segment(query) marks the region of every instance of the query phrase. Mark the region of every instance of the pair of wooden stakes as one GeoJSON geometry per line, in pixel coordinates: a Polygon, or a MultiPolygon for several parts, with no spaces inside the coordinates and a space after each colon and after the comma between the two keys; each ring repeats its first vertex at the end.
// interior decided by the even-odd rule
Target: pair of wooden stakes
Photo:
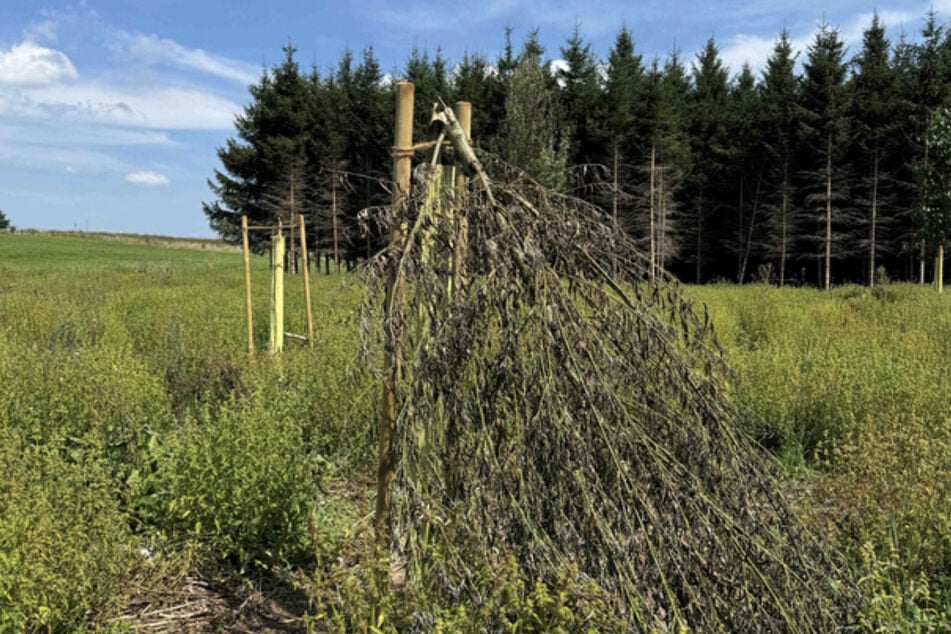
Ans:
{"type": "Polygon", "coordinates": [[[305,221],[303,215],[298,215],[300,249],[302,260],[303,280],[305,295],[305,307],[307,326],[307,336],[284,331],[284,275],[285,241],[283,223],[279,220],[277,226],[249,226],[247,216],[242,216],[242,241],[245,276],[245,296],[247,324],[247,341],[249,354],[253,354],[255,350],[253,331],[253,317],[251,291],[249,231],[271,231],[270,268],[271,273],[270,304],[269,352],[273,354],[282,352],[285,338],[295,339],[307,342],[312,348],[314,344],[312,305],[310,291],[308,257],[305,221]]]}

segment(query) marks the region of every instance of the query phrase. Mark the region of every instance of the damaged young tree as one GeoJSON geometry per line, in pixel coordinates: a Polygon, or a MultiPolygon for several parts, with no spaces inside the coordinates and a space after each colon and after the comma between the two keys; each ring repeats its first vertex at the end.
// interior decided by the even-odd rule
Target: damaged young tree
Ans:
{"type": "Polygon", "coordinates": [[[838,606],[849,605],[847,583],[837,579],[827,551],[804,528],[780,492],[770,462],[736,429],[735,414],[721,394],[726,371],[707,314],[684,299],[675,283],[635,249],[632,241],[592,205],[542,188],[508,165],[475,156],[451,110],[443,107],[439,124],[474,183],[470,191],[434,201],[438,186],[423,187],[395,206],[391,222],[397,239],[377,261],[363,308],[366,351],[377,349],[373,333],[382,334],[387,394],[381,438],[381,491],[377,499],[377,536],[402,567],[400,591],[414,594],[413,627],[435,626],[443,610],[462,605],[488,630],[511,627],[518,618],[510,606],[528,600],[539,582],[579,610],[561,616],[572,628],[653,631],[819,632],[834,629],[838,606]],[[461,218],[469,229],[465,245],[458,240],[461,218]],[[453,279],[461,258],[466,276],[453,279]],[[368,327],[378,319],[384,324],[380,332],[368,327]],[[382,310],[374,300],[386,294],[382,310]]]}

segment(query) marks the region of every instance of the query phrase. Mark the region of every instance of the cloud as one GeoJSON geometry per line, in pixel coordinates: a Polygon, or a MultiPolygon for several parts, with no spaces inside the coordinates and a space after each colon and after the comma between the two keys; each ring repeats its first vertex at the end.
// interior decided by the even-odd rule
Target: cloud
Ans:
{"type": "Polygon", "coordinates": [[[24,29],[24,39],[30,42],[45,42],[56,43],[58,39],[59,25],[58,20],[50,18],[34,23],[24,29]]]}
{"type": "Polygon", "coordinates": [[[0,48],[0,85],[29,86],[47,85],[63,80],[77,79],[78,74],[76,69],[65,53],[38,45],[30,41],[24,41],[5,51],[0,48]]]}
{"type": "Polygon", "coordinates": [[[132,167],[111,155],[81,148],[66,148],[18,143],[0,143],[0,164],[12,168],[33,171],[45,171],[71,168],[73,174],[102,174],[128,171],[132,167]]]}
{"type": "Polygon", "coordinates": [[[3,106],[9,111],[27,118],[73,122],[94,123],[123,127],[168,130],[220,130],[233,128],[234,117],[242,108],[229,100],[202,89],[180,86],[111,86],[96,82],[80,82],[23,89],[12,99],[8,98],[3,106]]]}
{"type": "Polygon", "coordinates": [[[80,126],[74,125],[64,126],[54,121],[27,121],[20,119],[14,124],[0,123],[0,142],[63,147],[68,146],[128,147],[157,146],[167,147],[180,145],[165,132],[148,130],[129,130],[109,126],[90,124],[80,126]]]}
{"type": "Polygon", "coordinates": [[[254,66],[238,60],[212,54],[200,49],[187,48],[172,40],[153,35],[135,34],[120,32],[112,44],[113,48],[126,56],[150,66],[166,64],[181,69],[194,71],[245,84],[253,83],[257,78],[260,71],[254,66]]]}
{"type": "Polygon", "coordinates": [[[160,187],[170,185],[170,180],[163,174],[150,171],[138,171],[127,174],[125,178],[126,182],[137,186],[148,187],[160,187]]]}

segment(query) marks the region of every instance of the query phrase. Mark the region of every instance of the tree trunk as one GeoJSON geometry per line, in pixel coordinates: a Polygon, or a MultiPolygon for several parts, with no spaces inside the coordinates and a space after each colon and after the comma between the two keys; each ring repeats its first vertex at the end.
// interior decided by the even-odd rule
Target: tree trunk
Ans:
{"type": "Polygon", "coordinates": [[[938,294],[943,293],[944,258],[944,252],[943,243],[939,243],[935,269],[935,281],[938,294]]]}
{"type": "Polygon", "coordinates": [[[618,226],[619,218],[618,199],[619,195],[618,190],[618,141],[616,136],[614,140],[613,163],[613,195],[612,206],[614,222],[616,226],[618,226]]]}
{"type": "Polygon", "coordinates": [[[652,282],[655,278],[656,264],[656,245],[655,212],[655,189],[656,167],[656,147],[653,143],[651,148],[649,198],[650,215],[649,222],[650,246],[650,278],[652,282]]]}
{"type": "Polygon", "coordinates": [[[745,247],[743,239],[744,200],[745,174],[742,168],[739,179],[738,211],[737,216],[737,278],[739,283],[743,283],[740,279],[743,271],[743,263],[745,256],[745,247]]]}
{"type": "Polygon", "coordinates": [[[780,226],[780,255],[779,278],[779,287],[783,287],[785,282],[785,273],[787,254],[787,238],[789,187],[788,175],[789,159],[787,155],[784,159],[782,192],[780,226]]]}
{"type": "Polygon", "coordinates": [[[336,272],[340,273],[340,265],[338,243],[337,205],[336,200],[336,182],[337,176],[335,171],[332,176],[332,218],[333,240],[333,248],[335,268],[336,272]]]}
{"type": "Polygon", "coordinates": [[[832,137],[829,133],[827,141],[826,182],[826,207],[825,230],[825,255],[824,288],[828,291],[831,287],[831,254],[832,232],[832,206],[831,202],[832,188],[832,137]]]}
{"type": "Polygon", "coordinates": [[[290,215],[289,219],[290,227],[290,243],[288,267],[288,271],[293,274],[296,273],[296,258],[295,233],[295,227],[298,221],[297,219],[295,197],[295,185],[292,177],[290,185],[290,215]]]}
{"type": "Polygon", "coordinates": [[[742,284],[744,282],[750,254],[755,224],[755,221],[759,205],[762,181],[762,167],[758,175],[756,191],[748,229],[748,233],[743,254],[738,283],[742,284]]]}
{"type": "Polygon", "coordinates": [[[658,175],[658,211],[659,215],[658,222],[659,226],[658,235],[658,257],[657,266],[658,272],[663,271],[665,267],[666,249],[666,214],[664,174],[664,169],[660,168],[658,175]]]}
{"type": "Polygon", "coordinates": [[[876,264],[877,207],[878,201],[877,193],[878,187],[879,153],[877,147],[874,152],[873,159],[872,191],[871,204],[870,233],[869,258],[869,287],[873,289],[875,284],[876,264]]]}
{"type": "Polygon", "coordinates": [[[699,197],[697,213],[697,225],[696,229],[697,233],[695,283],[700,284],[702,280],[702,243],[703,221],[703,194],[701,193],[699,197]]]}
{"type": "Polygon", "coordinates": [[[926,245],[924,240],[920,240],[920,245],[919,270],[919,284],[924,286],[925,282],[925,267],[926,245]]]}

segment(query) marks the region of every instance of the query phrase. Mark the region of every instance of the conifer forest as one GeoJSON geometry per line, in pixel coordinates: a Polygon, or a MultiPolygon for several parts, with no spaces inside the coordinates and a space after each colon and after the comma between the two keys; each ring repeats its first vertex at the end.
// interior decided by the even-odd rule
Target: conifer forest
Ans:
{"type": "MultiPolygon", "coordinates": [[[[598,58],[578,27],[558,51],[546,51],[533,31],[520,44],[506,31],[501,55],[494,59],[471,53],[452,61],[440,53],[414,48],[402,69],[385,74],[370,46],[357,55],[347,49],[330,69],[303,68],[289,44],[281,64],[265,69],[250,90],[252,101],[237,122],[237,137],[218,150],[222,166],[209,181],[213,195],[204,210],[213,228],[226,239],[237,240],[240,214],[256,222],[273,222],[276,216],[303,213],[310,219],[314,247],[352,262],[378,250],[382,239],[374,219],[388,200],[392,90],[398,79],[415,83],[418,103],[469,101],[473,104],[472,136],[476,147],[520,168],[540,184],[593,203],[616,221],[659,266],[689,283],[769,281],[778,285],[874,284],[877,280],[931,281],[937,244],[920,218],[929,153],[928,127],[951,98],[951,32],[931,13],[919,34],[890,41],[878,15],[866,28],[860,49],[847,51],[837,29],[822,25],[805,51],[794,51],[787,31],[779,33],[763,71],[725,67],[713,37],[692,60],[675,48],[665,57],[646,58],[638,52],[632,31],[621,27],[606,59],[598,58]]],[[[417,107],[416,138],[428,128],[430,111],[417,107]]]]}

